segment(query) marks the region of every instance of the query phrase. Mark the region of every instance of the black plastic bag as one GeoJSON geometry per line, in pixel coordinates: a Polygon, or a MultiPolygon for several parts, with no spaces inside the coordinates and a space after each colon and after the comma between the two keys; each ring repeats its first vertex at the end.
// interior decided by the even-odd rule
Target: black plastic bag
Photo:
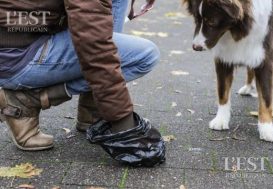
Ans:
{"type": "Polygon", "coordinates": [[[142,118],[134,112],[134,117],[135,121],[138,125],[137,127],[130,130],[114,134],[111,133],[111,123],[101,120],[92,125],[87,131],[87,139],[93,144],[98,144],[113,158],[119,162],[126,165],[135,166],[139,166],[152,167],[156,165],[161,164],[165,161],[165,143],[161,135],[156,129],[152,127],[150,121],[142,118]]]}

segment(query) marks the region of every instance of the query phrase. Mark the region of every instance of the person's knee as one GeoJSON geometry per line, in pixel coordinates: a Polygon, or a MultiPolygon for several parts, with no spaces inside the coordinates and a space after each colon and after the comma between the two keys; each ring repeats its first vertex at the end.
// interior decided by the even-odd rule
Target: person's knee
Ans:
{"type": "Polygon", "coordinates": [[[143,45],[145,49],[143,49],[144,54],[143,59],[141,64],[139,64],[139,68],[143,74],[149,73],[152,69],[156,66],[160,59],[160,52],[158,47],[152,42],[148,40],[145,40],[145,45],[143,45]]]}

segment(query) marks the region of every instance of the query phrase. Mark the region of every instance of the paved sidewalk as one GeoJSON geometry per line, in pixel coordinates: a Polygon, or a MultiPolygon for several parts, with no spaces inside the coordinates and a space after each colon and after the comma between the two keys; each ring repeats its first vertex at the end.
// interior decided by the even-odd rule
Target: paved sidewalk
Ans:
{"type": "Polygon", "coordinates": [[[85,139],[85,135],[75,131],[73,126],[75,122],[77,102],[77,97],[65,104],[42,113],[41,122],[42,130],[54,135],[56,146],[53,150],[33,153],[20,151],[15,148],[8,136],[7,128],[0,124],[0,167],[14,166],[23,163],[31,163],[44,170],[40,176],[29,179],[0,178],[0,188],[15,188],[21,184],[30,184],[39,188],[52,188],[56,186],[67,189],[98,187],[107,188],[178,189],[184,186],[188,189],[253,188],[273,188],[272,167],[273,144],[260,141],[256,125],[257,119],[249,116],[249,112],[257,109],[257,99],[238,96],[236,92],[244,83],[245,69],[238,69],[232,92],[232,113],[231,130],[223,132],[211,131],[208,127],[209,121],[214,117],[216,110],[215,74],[211,56],[207,53],[196,53],[191,50],[191,43],[193,28],[192,20],[185,13],[180,5],[180,1],[165,0],[167,1],[158,1],[154,10],[146,16],[126,25],[126,32],[141,35],[152,40],[160,47],[162,55],[161,61],[155,70],[146,77],[129,84],[137,112],[151,120],[164,136],[174,135],[176,140],[167,143],[167,162],[162,166],[151,169],[144,168],[136,169],[121,166],[109,158],[107,154],[100,148],[90,144],[85,139]],[[241,171],[236,171],[236,164],[241,157],[241,171]],[[242,140],[235,140],[232,131],[237,128],[236,137],[242,140]],[[68,137],[63,128],[72,129],[68,137]],[[269,162],[263,159],[268,156],[269,162]],[[211,140],[216,139],[220,141],[211,140]]]}

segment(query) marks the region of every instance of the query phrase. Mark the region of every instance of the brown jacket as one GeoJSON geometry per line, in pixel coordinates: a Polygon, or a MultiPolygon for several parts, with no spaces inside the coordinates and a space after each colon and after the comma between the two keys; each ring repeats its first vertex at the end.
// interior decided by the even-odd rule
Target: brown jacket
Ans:
{"type": "MultiPolygon", "coordinates": [[[[5,22],[5,12],[12,10],[24,10],[29,12],[33,10],[44,10],[53,11],[53,15],[56,19],[51,20],[54,17],[49,17],[50,23],[58,23],[63,15],[63,10],[66,10],[68,17],[69,28],[71,32],[73,41],[77,52],[84,76],[89,83],[100,112],[104,119],[108,121],[116,121],[128,115],[133,111],[133,107],[128,90],[126,86],[126,82],[122,76],[120,62],[117,52],[117,49],[112,40],[113,28],[113,22],[111,10],[112,6],[112,0],[64,0],[65,7],[63,4],[63,0],[28,0],[21,1],[15,0],[4,0],[0,2],[0,37],[1,35],[1,30],[6,27],[5,22]]],[[[5,33],[5,34],[8,39],[10,34],[5,33]]],[[[28,32],[21,34],[29,36],[28,32]]]]}
{"type": "Polygon", "coordinates": [[[99,109],[104,118],[109,121],[116,121],[132,113],[133,107],[128,90],[126,86],[126,82],[122,76],[120,62],[117,52],[117,49],[113,42],[112,36],[113,36],[113,20],[111,11],[112,7],[112,0],[65,0],[65,5],[68,15],[69,28],[71,32],[73,41],[81,64],[83,73],[86,79],[89,83],[91,87],[99,109]]]}

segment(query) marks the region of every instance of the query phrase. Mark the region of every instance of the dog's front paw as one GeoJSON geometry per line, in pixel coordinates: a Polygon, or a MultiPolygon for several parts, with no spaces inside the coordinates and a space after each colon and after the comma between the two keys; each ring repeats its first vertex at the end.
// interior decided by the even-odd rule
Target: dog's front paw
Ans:
{"type": "Polygon", "coordinates": [[[251,85],[246,85],[242,87],[238,92],[238,94],[242,95],[243,96],[251,96],[255,98],[259,97],[258,96],[255,86],[251,85]]]}
{"type": "Polygon", "coordinates": [[[220,116],[216,116],[210,123],[209,125],[210,129],[217,130],[228,130],[229,128],[229,118],[227,118],[220,116]]]}
{"type": "Polygon", "coordinates": [[[263,140],[270,142],[273,142],[273,124],[271,123],[260,123],[258,124],[258,128],[260,135],[260,139],[263,140]]]}

